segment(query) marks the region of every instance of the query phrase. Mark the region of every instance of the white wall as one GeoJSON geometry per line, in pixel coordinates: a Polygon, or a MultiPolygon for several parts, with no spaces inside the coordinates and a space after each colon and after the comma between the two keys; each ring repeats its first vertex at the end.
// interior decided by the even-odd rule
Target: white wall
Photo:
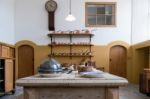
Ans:
{"type": "MultiPolygon", "coordinates": [[[[47,45],[50,41],[48,37],[46,35],[48,32],[48,15],[44,7],[45,3],[48,0],[15,0],[4,0],[0,0],[0,41],[6,43],[13,44],[18,41],[23,40],[30,40],[38,44],[42,44],[47,45]],[[14,33],[14,23],[15,25],[15,34],[14,33]],[[15,6],[15,12],[14,9],[14,4],[15,6]],[[14,15],[15,17],[15,23],[14,20],[14,15]],[[14,36],[15,36],[15,40],[14,41],[14,36]]],[[[95,32],[94,30],[95,36],[93,42],[98,45],[105,45],[113,41],[120,40],[130,43],[131,23],[131,0],[117,0],[117,23],[117,27],[105,28],[98,28],[97,27],[95,32]]],[[[84,2],[92,1],[93,3],[93,0],[72,0],[73,4],[72,13],[76,16],[77,20],[77,21],[71,23],[67,22],[64,20],[68,13],[68,0],[57,0],[58,4],[58,8],[56,12],[56,21],[55,19],[56,25],[56,30],[68,30],[85,29],[85,21],[84,17],[85,13],[84,2]]],[[[133,26],[132,33],[132,42],[133,44],[141,42],[150,39],[150,18],[148,14],[148,0],[133,0],[133,19],[132,28],[133,26]]],[[[96,2],[99,1],[109,2],[116,1],[116,0],[95,0],[96,2]]],[[[95,28],[88,28],[91,29],[95,29],[95,28]]]]}
{"type": "Polygon", "coordinates": [[[0,0],[0,42],[2,42],[10,44],[14,44],[14,7],[15,1],[13,0],[0,0]]]}
{"type": "Polygon", "coordinates": [[[150,39],[150,29],[149,31],[150,27],[150,24],[149,19],[150,21],[150,15],[148,15],[148,1],[150,0],[133,0],[133,21],[132,28],[133,26],[132,35],[132,42],[133,44],[138,43],[143,41],[148,40],[150,39]]]}
{"type": "MultiPolygon", "coordinates": [[[[50,41],[46,34],[48,33],[48,14],[45,9],[45,2],[48,0],[16,0],[15,13],[15,36],[16,42],[20,41],[21,40],[30,40],[40,45],[47,45],[50,41]]],[[[98,28],[94,31],[95,35],[93,39],[94,44],[101,45],[105,45],[113,41],[119,40],[124,41],[128,43],[130,43],[131,28],[131,0],[117,0],[117,25],[116,27],[112,27],[98,28]]],[[[88,1],[93,2],[93,0],[77,0],[72,0],[73,5],[72,6],[72,12],[75,16],[78,19],[74,22],[70,23],[65,21],[65,17],[67,16],[68,12],[68,0],[56,0],[58,4],[58,8],[56,12],[55,24],[56,30],[68,30],[85,29],[85,5],[85,1],[88,1]]],[[[111,2],[116,0],[94,0],[95,1],[111,2]]],[[[92,29],[94,28],[90,28],[88,29],[92,29]]]]}

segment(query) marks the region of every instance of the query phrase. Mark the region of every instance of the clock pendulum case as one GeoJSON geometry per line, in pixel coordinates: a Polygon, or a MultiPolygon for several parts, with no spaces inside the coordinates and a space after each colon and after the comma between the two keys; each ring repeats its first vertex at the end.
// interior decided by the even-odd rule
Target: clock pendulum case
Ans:
{"type": "Polygon", "coordinates": [[[54,31],[55,29],[55,21],[54,23],[55,19],[55,12],[57,8],[57,4],[54,0],[50,0],[46,2],[45,7],[48,12],[48,16],[49,20],[48,18],[49,22],[48,20],[49,27],[48,25],[50,31],[54,31]]]}

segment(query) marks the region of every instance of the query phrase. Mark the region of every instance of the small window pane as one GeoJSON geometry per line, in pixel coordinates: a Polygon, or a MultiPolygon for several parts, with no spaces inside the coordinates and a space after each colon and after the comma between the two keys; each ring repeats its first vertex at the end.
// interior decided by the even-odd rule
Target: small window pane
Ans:
{"type": "Polygon", "coordinates": [[[97,25],[105,25],[105,16],[97,16],[97,25]]]}
{"type": "Polygon", "coordinates": [[[97,13],[97,9],[95,7],[92,7],[88,8],[88,14],[91,15],[95,15],[97,13]]]}
{"type": "Polygon", "coordinates": [[[105,8],[105,14],[114,14],[112,13],[113,9],[112,5],[106,5],[105,8]]]}
{"type": "Polygon", "coordinates": [[[97,14],[105,14],[105,6],[104,5],[101,5],[97,6],[97,14]]]}
{"type": "Polygon", "coordinates": [[[97,7],[96,9],[95,5],[92,5],[88,6],[88,15],[93,15],[97,14],[97,7]]]}
{"type": "Polygon", "coordinates": [[[106,16],[106,25],[113,25],[115,23],[113,22],[114,18],[113,16],[106,16]]]}
{"type": "Polygon", "coordinates": [[[88,24],[91,25],[96,25],[96,16],[88,16],[88,24]]]}

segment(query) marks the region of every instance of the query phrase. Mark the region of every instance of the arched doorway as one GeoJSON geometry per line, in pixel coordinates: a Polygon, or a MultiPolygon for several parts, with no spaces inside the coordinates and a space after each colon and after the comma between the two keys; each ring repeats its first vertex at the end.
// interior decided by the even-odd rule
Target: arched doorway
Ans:
{"type": "Polygon", "coordinates": [[[126,79],[127,69],[127,49],[125,47],[118,45],[111,47],[110,50],[110,54],[108,55],[110,55],[109,70],[110,73],[118,76],[125,77],[126,79]]]}
{"type": "Polygon", "coordinates": [[[28,45],[21,45],[23,46],[19,46],[18,49],[18,78],[21,78],[30,76],[34,75],[34,48],[32,46],[28,45]]]}

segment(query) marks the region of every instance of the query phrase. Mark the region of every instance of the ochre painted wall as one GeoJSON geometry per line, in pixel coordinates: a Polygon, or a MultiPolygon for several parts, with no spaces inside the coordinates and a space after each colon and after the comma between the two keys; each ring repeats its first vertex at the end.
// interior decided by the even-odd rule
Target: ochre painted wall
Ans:
{"type": "MultiPolygon", "coordinates": [[[[127,43],[120,41],[115,41],[117,42],[113,42],[105,46],[93,46],[92,49],[93,54],[94,52],[94,57],[91,59],[94,61],[96,61],[96,66],[99,67],[104,67],[105,72],[109,72],[109,51],[112,46],[119,45],[124,46],[127,50],[127,77],[130,82],[132,80],[131,76],[132,78],[131,69],[131,60],[130,47],[127,43]]],[[[34,71],[36,75],[38,68],[43,61],[48,58],[48,54],[50,53],[51,49],[49,46],[45,46],[37,45],[30,41],[21,41],[17,43],[16,44],[16,73],[16,80],[18,77],[18,51],[18,47],[22,45],[29,45],[33,47],[34,49],[34,71]]],[[[82,58],[73,58],[71,62],[70,58],[63,57],[61,58],[56,58],[56,60],[57,60],[61,63],[69,62],[75,64],[73,63],[78,63],[80,62],[82,58]]],[[[62,51],[64,52],[69,51],[69,48],[62,47],[60,48],[55,48],[55,52],[62,52],[62,51]]],[[[85,50],[88,48],[75,47],[72,49],[75,50],[77,52],[81,52],[81,48],[83,50],[85,50]]]]}
{"type": "Polygon", "coordinates": [[[144,71],[142,70],[145,68],[150,68],[150,64],[149,66],[150,61],[149,58],[150,60],[149,55],[149,51],[150,41],[144,41],[146,42],[137,43],[139,44],[132,45],[132,51],[131,49],[132,53],[131,51],[132,55],[132,66],[131,64],[132,68],[131,66],[132,72],[132,77],[131,82],[138,83],[139,83],[139,74],[144,71]]]}

